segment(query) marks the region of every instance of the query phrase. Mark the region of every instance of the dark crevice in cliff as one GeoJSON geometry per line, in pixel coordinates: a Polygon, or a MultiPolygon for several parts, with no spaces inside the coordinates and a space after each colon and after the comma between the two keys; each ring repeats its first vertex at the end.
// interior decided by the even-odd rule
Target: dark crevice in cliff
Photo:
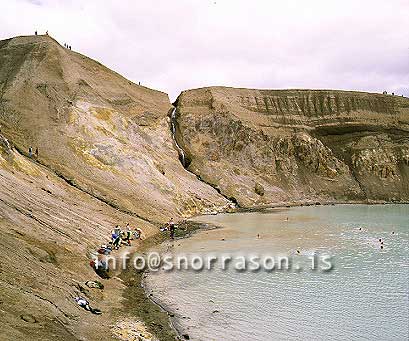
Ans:
{"type": "Polygon", "coordinates": [[[174,145],[178,153],[180,162],[181,162],[182,166],[186,169],[188,168],[191,162],[190,158],[187,156],[184,150],[179,143],[177,137],[177,133],[179,130],[177,119],[177,109],[175,106],[171,111],[169,115],[170,119],[171,130],[171,134],[173,139],[174,145]]]}
{"type": "Polygon", "coordinates": [[[156,225],[160,226],[160,223],[149,219],[142,216],[134,212],[128,210],[121,207],[117,204],[107,199],[95,194],[84,188],[80,185],[73,179],[67,177],[63,174],[57,170],[56,170],[51,166],[46,164],[38,159],[32,159],[27,155],[18,147],[14,145],[14,149],[22,156],[30,160],[30,161],[38,164],[45,168],[56,176],[61,179],[69,185],[82,192],[103,203],[120,212],[140,219],[146,222],[156,225]]]}
{"type": "Polygon", "coordinates": [[[357,183],[364,196],[365,200],[368,200],[369,198],[368,196],[365,188],[359,179],[356,173],[354,168],[350,165],[349,166],[351,173],[351,175],[353,178],[357,183]]]}
{"type": "Polygon", "coordinates": [[[180,132],[177,119],[177,100],[174,104],[174,108],[170,112],[169,116],[170,118],[170,125],[171,133],[174,143],[175,148],[179,155],[179,159],[182,165],[187,171],[196,176],[197,179],[202,182],[211,187],[215,190],[222,196],[237,207],[241,207],[235,197],[230,197],[224,194],[219,187],[213,184],[202,179],[201,176],[195,173],[188,168],[191,163],[191,159],[182,147],[179,142],[177,136],[180,132]]]}

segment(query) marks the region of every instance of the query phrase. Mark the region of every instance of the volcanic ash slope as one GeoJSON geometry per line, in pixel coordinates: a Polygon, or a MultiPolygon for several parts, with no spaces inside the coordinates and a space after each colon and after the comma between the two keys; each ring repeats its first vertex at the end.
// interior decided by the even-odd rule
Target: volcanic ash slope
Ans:
{"type": "Polygon", "coordinates": [[[81,189],[124,211],[129,211],[149,220],[164,221],[174,215],[187,216],[205,209],[216,209],[228,203],[215,190],[197,180],[195,176],[186,171],[179,162],[170,131],[168,114],[172,107],[167,94],[136,85],[97,62],[61,46],[49,36],[14,37],[0,42],[0,121],[3,135],[19,150],[26,153],[29,147],[39,148],[39,161],[81,189]]]}

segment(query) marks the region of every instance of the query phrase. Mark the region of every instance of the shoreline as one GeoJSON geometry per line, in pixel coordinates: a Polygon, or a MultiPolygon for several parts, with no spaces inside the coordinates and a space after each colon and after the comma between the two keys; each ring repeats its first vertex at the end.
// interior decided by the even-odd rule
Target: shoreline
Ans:
{"type": "MultiPolygon", "coordinates": [[[[171,308],[155,300],[153,294],[149,292],[153,289],[148,287],[145,280],[148,275],[146,271],[132,271],[132,267],[127,267],[119,276],[125,283],[124,297],[127,302],[121,310],[122,315],[129,315],[142,321],[153,334],[160,339],[163,339],[160,335],[164,333],[168,336],[172,337],[176,340],[186,340],[190,337],[182,332],[176,325],[177,318],[171,308]],[[144,307],[144,314],[139,313],[135,314],[131,312],[135,306],[144,307]],[[137,298],[129,295],[133,293],[143,294],[137,298]]],[[[289,202],[264,206],[229,209],[213,214],[199,214],[191,216],[186,220],[179,224],[183,228],[177,230],[175,241],[188,238],[198,232],[220,228],[219,226],[213,225],[208,223],[192,221],[191,219],[202,216],[211,215],[241,213],[264,212],[269,210],[278,209],[315,206],[358,205],[397,205],[402,204],[407,205],[409,202],[361,201],[342,201],[338,202],[330,201],[310,201],[306,202],[289,202]]],[[[170,240],[167,232],[159,232],[154,235],[142,241],[138,249],[133,254],[140,253],[144,253],[155,248],[164,248],[170,240]]]]}
{"type": "MultiPolygon", "coordinates": [[[[380,200],[368,200],[364,201],[360,200],[352,201],[353,200],[337,201],[326,201],[312,200],[310,201],[292,201],[279,203],[275,204],[261,205],[250,207],[240,207],[224,211],[225,212],[219,212],[216,214],[233,213],[258,212],[261,212],[265,210],[277,208],[289,208],[298,207],[321,206],[348,205],[386,205],[409,204],[409,201],[400,201],[392,202],[380,200]]],[[[199,214],[191,217],[189,219],[200,216],[209,214],[199,214]]]]}
{"type": "MultiPolygon", "coordinates": [[[[171,327],[177,334],[180,340],[187,340],[191,337],[178,328],[177,323],[177,318],[184,318],[181,316],[177,316],[177,312],[173,311],[171,306],[162,303],[156,300],[152,293],[154,287],[149,287],[146,282],[146,278],[150,275],[145,270],[144,276],[142,276],[141,285],[144,290],[146,298],[162,310],[167,313],[169,319],[169,323],[171,327]],[[185,338],[186,334],[189,338],[185,338]]],[[[183,223],[188,227],[182,235],[180,235],[173,241],[175,242],[182,239],[186,239],[191,237],[197,233],[223,228],[220,226],[214,225],[209,223],[199,222],[188,220],[183,223]]],[[[159,253],[167,251],[169,247],[168,243],[172,242],[171,240],[167,239],[160,244],[154,247],[159,247],[159,253]]]]}
{"type": "MultiPolygon", "coordinates": [[[[144,323],[150,333],[161,340],[185,340],[178,329],[174,325],[172,320],[173,314],[168,307],[163,306],[152,299],[153,295],[146,290],[145,279],[147,275],[146,270],[136,270],[129,266],[117,276],[122,280],[126,287],[123,292],[123,296],[124,300],[122,308],[120,310],[120,314],[123,319],[130,317],[138,320],[144,323]]],[[[213,225],[204,223],[189,221],[185,221],[177,225],[180,227],[175,234],[175,241],[190,237],[196,232],[213,229],[218,227],[213,225]]],[[[169,232],[159,232],[154,235],[142,241],[133,255],[138,254],[144,254],[154,248],[163,247],[169,239],[169,232]]]]}

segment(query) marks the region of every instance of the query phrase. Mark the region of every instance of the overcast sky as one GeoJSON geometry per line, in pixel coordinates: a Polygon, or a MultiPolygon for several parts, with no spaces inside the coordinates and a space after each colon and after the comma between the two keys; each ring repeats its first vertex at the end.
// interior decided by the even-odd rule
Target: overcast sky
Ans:
{"type": "Polygon", "coordinates": [[[172,102],[183,89],[215,85],[256,88],[325,88],[358,90],[378,92],[385,90],[409,96],[409,0],[178,0],[125,1],[81,0],[0,0],[0,40],[13,36],[33,34],[36,29],[42,34],[48,29],[50,34],[62,44],[67,41],[75,50],[97,60],[133,81],[168,93],[172,102]]]}

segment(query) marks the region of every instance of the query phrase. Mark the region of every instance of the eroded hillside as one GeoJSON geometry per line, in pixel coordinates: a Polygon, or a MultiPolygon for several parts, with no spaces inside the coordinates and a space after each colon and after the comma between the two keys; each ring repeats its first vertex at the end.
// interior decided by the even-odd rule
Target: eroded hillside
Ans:
{"type": "Polygon", "coordinates": [[[100,243],[107,242],[112,228],[115,224],[129,222],[134,226],[140,226],[148,236],[154,233],[157,227],[136,217],[126,214],[75,188],[45,167],[18,153],[2,135],[0,135],[0,248],[1,252],[0,273],[0,316],[2,323],[0,340],[72,340],[90,338],[95,331],[109,334],[109,323],[104,327],[97,327],[97,323],[107,321],[83,313],[72,298],[85,294],[93,304],[97,304],[105,310],[121,307],[120,284],[110,283],[110,290],[116,292],[116,300],[106,303],[110,291],[104,294],[85,289],[84,281],[98,278],[88,264],[90,255],[100,243]]]}
{"type": "Polygon", "coordinates": [[[121,308],[123,284],[116,280],[109,280],[103,292],[91,290],[84,285],[85,281],[98,279],[103,282],[89,266],[90,255],[100,245],[109,241],[111,230],[117,224],[142,228],[145,237],[156,233],[160,224],[172,217],[176,219],[196,213],[223,209],[228,202],[211,187],[199,181],[180,164],[171,134],[168,115],[172,107],[166,94],[134,84],[95,61],[64,48],[49,36],[30,36],[0,41],[0,243],[1,247],[0,280],[0,316],[2,323],[1,340],[82,340],[111,339],[110,325],[115,321],[113,314],[121,308]],[[102,316],[93,315],[80,308],[74,300],[75,296],[83,296],[104,312],[102,316]]]}
{"type": "Polygon", "coordinates": [[[177,219],[195,214],[224,210],[235,200],[243,207],[293,202],[370,200],[409,201],[409,100],[405,98],[363,93],[335,91],[280,91],[237,89],[217,87],[185,91],[178,97],[174,127],[178,144],[186,154],[186,170],[178,159],[178,147],[173,140],[169,116],[173,108],[166,94],[133,83],[95,61],[61,46],[49,36],[29,36],[0,41],[0,238],[2,256],[0,266],[0,317],[3,323],[1,337],[5,339],[62,340],[111,339],[109,325],[116,316],[113,312],[121,307],[123,283],[111,279],[104,292],[89,291],[82,283],[97,276],[88,265],[90,253],[107,240],[114,225],[128,223],[142,228],[146,236],[157,233],[159,224],[172,217],[177,219]],[[81,310],[72,299],[82,294],[104,311],[103,315],[95,316],[81,310]]]}
{"type": "Polygon", "coordinates": [[[315,90],[258,90],[211,87],[182,92],[177,101],[177,140],[185,152],[189,161],[188,169],[216,187],[225,195],[236,199],[241,206],[263,205],[291,201],[339,201],[364,200],[409,201],[409,99],[401,97],[357,92],[315,90]]]}
{"type": "Polygon", "coordinates": [[[0,43],[0,122],[2,133],[21,152],[27,154],[30,147],[39,149],[38,161],[67,179],[76,186],[113,206],[132,213],[151,221],[164,221],[174,215],[187,216],[205,209],[212,210],[219,208],[227,203],[215,190],[199,181],[180,165],[170,132],[168,114],[172,107],[167,94],[136,85],[97,62],[61,46],[49,36],[16,37],[0,43]]]}

